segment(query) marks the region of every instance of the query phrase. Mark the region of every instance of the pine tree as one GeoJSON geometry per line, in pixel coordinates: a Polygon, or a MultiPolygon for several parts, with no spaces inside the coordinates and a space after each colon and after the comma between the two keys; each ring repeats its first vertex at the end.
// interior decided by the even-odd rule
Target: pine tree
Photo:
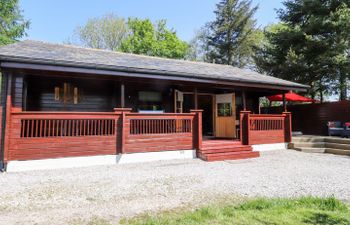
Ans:
{"type": "Polygon", "coordinates": [[[349,78],[350,50],[350,10],[350,0],[326,0],[322,1],[316,0],[289,0],[284,2],[285,8],[278,11],[279,16],[281,23],[277,26],[266,28],[265,33],[266,41],[264,45],[258,49],[255,58],[255,62],[260,70],[274,76],[310,85],[310,95],[313,97],[318,95],[322,101],[324,94],[339,94],[340,101],[347,98],[347,83],[349,78]]]}
{"type": "Polygon", "coordinates": [[[251,63],[251,56],[253,52],[253,47],[256,42],[255,29],[256,22],[253,17],[258,7],[251,7],[251,1],[245,0],[223,0],[215,7],[217,8],[215,12],[216,16],[215,21],[208,23],[207,28],[209,32],[207,44],[208,46],[207,61],[223,64],[231,65],[240,67],[244,67],[251,63]]]}

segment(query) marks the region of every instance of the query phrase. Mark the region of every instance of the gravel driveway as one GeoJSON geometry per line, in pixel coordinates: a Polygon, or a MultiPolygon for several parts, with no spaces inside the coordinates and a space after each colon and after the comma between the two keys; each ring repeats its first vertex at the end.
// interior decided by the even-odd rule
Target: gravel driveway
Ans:
{"type": "Polygon", "coordinates": [[[262,157],[254,159],[208,163],[200,160],[181,160],[136,164],[92,167],[84,168],[0,174],[0,224],[83,224],[95,217],[104,218],[115,223],[124,216],[132,216],[138,213],[149,211],[162,210],[191,205],[201,204],[217,198],[248,196],[288,197],[305,195],[328,196],[333,195],[346,201],[350,201],[350,157],[327,154],[310,154],[287,150],[281,150],[272,152],[262,153],[262,157]]]}

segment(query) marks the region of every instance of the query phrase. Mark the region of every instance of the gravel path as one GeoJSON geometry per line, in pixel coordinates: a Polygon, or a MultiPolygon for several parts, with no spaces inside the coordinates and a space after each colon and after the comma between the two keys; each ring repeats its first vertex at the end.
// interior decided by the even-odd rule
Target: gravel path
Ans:
{"type": "Polygon", "coordinates": [[[180,160],[138,164],[103,166],[85,168],[0,174],[0,224],[83,224],[95,217],[104,218],[115,223],[124,216],[130,216],[147,211],[155,211],[200,204],[219,198],[245,196],[291,197],[304,195],[327,196],[334,195],[342,200],[350,201],[350,157],[327,154],[310,154],[293,151],[282,150],[272,152],[262,153],[262,157],[254,159],[209,163],[198,160],[180,160]]]}

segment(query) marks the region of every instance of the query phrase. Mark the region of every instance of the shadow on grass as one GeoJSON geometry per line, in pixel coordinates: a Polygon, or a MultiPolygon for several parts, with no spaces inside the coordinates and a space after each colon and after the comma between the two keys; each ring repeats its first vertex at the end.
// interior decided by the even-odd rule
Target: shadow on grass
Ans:
{"type": "Polygon", "coordinates": [[[312,215],[305,219],[303,222],[308,224],[327,225],[349,225],[350,223],[350,219],[335,217],[327,213],[312,213],[312,215]]]}

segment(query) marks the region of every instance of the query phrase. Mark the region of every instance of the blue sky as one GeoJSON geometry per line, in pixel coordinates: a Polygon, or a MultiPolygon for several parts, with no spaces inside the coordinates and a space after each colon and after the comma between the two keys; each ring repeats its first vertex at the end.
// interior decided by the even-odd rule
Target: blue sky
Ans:
{"type": "MultiPolygon", "coordinates": [[[[42,40],[52,42],[60,43],[67,40],[72,34],[75,27],[79,25],[83,25],[89,18],[101,16],[108,13],[114,13],[123,17],[130,17],[149,18],[154,21],[161,19],[166,19],[169,27],[174,28],[177,32],[179,37],[187,41],[193,37],[195,30],[197,30],[207,22],[213,20],[215,5],[220,0],[20,0],[20,7],[24,12],[24,16],[31,21],[31,26],[27,33],[29,35],[23,39],[42,40]]],[[[281,0],[253,0],[253,4],[259,4],[259,8],[256,16],[258,25],[263,26],[277,21],[275,9],[282,7],[281,0]]]]}

